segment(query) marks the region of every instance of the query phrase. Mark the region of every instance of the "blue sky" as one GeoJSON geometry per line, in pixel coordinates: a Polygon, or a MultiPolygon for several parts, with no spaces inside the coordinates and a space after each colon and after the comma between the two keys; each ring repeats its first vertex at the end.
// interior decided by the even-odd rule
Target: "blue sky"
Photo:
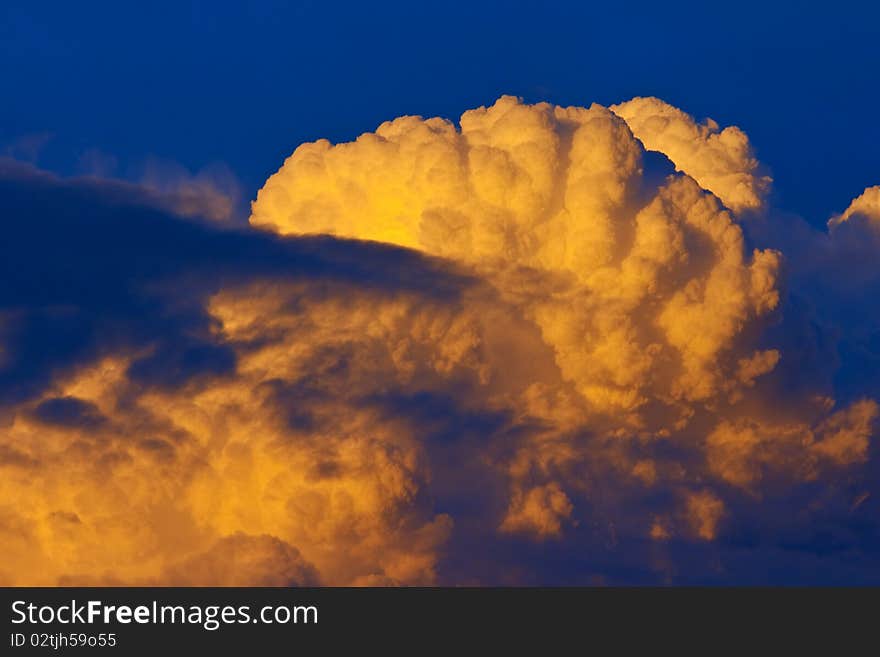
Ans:
{"type": "Polygon", "coordinates": [[[0,112],[0,147],[7,148],[26,137],[50,136],[39,151],[38,165],[69,174],[86,151],[97,150],[116,159],[115,174],[125,177],[151,157],[176,162],[193,171],[223,161],[239,179],[248,199],[300,142],[321,137],[346,141],[401,113],[458,117],[463,110],[491,102],[503,93],[562,104],[614,103],[638,95],[655,95],[695,115],[744,128],[776,179],[776,205],[801,213],[818,226],[867,186],[880,182],[880,123],[875,118],[880,97],[879,7],[871,3],[838,2],[824,7],[801,3],[708,3],[446,2],[442,3],[268,2],[44,2],[7,0],[0,11],[0,76],[4,89],[0,112]]]}

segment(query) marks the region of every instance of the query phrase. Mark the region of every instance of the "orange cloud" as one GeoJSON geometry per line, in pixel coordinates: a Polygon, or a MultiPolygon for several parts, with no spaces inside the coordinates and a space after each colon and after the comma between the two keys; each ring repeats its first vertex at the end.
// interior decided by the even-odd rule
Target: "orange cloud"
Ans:
{"type": "MultiPolygon", "coordinates": [[[[808,521],[850,491],[870,456],[878,409],[869,392],[838,403],[810,381],[790,392],[783,377],[796,352],[771,332],[786,307],[782,253],[755,247],[741,216],[766,208],[767,179],[741,130],[702,124],[655,99],[637,99],[614,107],[564,108],[503,97],[491,107],[467,111],[457,126],[447,120],[401,117],[344,145],[320,141],[300,146],[258,192],[247,233],[235,234],[182,223],[154,243],[175,250],[159,276],[144,266],[117,292],[144,326],[108,314],[96,338],[4,405],[0,420],[0,527],[7,556],[0,577],[5,584],[107,583],[401,585],[493,581],[489,573],[449,571],[478,546],[504,545],[507,555],[534,545],[584,555],[636,545],[715,545],[750,523],[761,528],[762,501],[782,499],[808,521]],[[676,166],[658,172],[647,149],[663,151],[676,166]],[[807,501],[798,496],[807,485],[822,489],[807,501]]],[[[27,316],[0,314],[0,368],[16,366],[27,316]]],[[[873,196],[866,192],[836,223],[871,214],[873,196]]],[[[50,309],[95,303],[90,288],[78,302],[49,303],[50,309]]],[[[143,234],[162,229],[151,214],[143,234]]]]}

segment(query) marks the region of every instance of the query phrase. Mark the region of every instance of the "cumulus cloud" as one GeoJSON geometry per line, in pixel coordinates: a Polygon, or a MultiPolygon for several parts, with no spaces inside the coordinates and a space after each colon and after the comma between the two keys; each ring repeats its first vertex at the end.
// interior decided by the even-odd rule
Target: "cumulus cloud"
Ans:
{"type": "Polygon", "coordinates": [[[833,218],[829,222],[829,226],[834,228],[846,222],[864,222],[865,227],[869,227],[874,230],[880,230],[880,186],[866,188],[860,196],[856,198],[842,214],[833,218]]]}
{"type": "Polygon", "coordinates": [[[626,102],[612,106],[611,110],[623,118],[636,136],[649,150],[662,152],[673,161],[677,169],[689,175],[704,188],[714,193],[724,204],[735,212],[756,211],[765,207],[772,180],[755,156],[747,135],[736,126],[722,128],[710,118],[699,124],[690,115],[654,97],[638,97],[626,102]]]}
{"type": "Polygon", "coordinates": [[[661,396],[683,403],[712,396],[731,378],[726,357],[745,328],[775,308],[779,299],[775,284],[780,256],[773,251],[746,252],[741,230],[718,202],[686,176],[670,176],[658,181],[645,180],[643,150],[625,122],[604,107],[562,108],[544,104],[530,106],[506,96],[492,106],[464,113],[460,132],[448,120],[402,117],[351,143],[332,146],[325,141],[302,145],[258,193],[250,223],[288,234],[320,232],[393,243],[473,264],[538,325],[562,372],[597,410],[630,414],[661,396]]]}
{"type": "Polygon", "coordinates": [[[820,475],[822,466],[844,466],[866,461],[873,422],[878,414],[877,403],[871,400],[862,400],[844,409],[827,415],[815,426],[796,421],[784,424],[768,423],[745,417],[720,423],[707,438],[707,455],[710,469],[726,481],[737,486],[748,488],[757,483],[758,479],[776,474],[806,480],[814,480],[820,475]]]}
{"type": "MultiPolygon", "coordinates": [[[[593,438],[585,447],[539,433],[529,436],[508,468],[515,483],[502,530],[556,536],[573,509],[565,489],[584,489],[584,482],[549,471],[583,466],[584,459],[609,459],[635,479],[655,485],[669,467],[644,458],[630,464],[622,446],[596,447],[613,435],[622,444],[637,437],[685,444],[709,463],[708,473],[727,481],[738,478],[722,468],[727,418],[743,413],[758,379],[772,373],[783,356],[778,348],[759,348],[760,337],[780,304],[780,253],[771,249],[749,251],[743,231],[732,213],[763,209],[770,183],[742,130],[695,123],[690,116],[655,99],[639,98],[611,108],[559,108],[548,104],[528,105],[506,96],[491,107],[465,112],[458,127],[441,119],[400,118],[353,142],[334,146],[325,141],[302,145],[265,184],[253,205],[251,223],[286,234],[324,233],[396,243],[472,265],[524,319],[535,324],[550,349],[564,385],[529,387],[514,404],[515,411],[550,424],[549,435],[586,428],[607,438],[593,438]],[[684,175],[657,175],[644,148],[663,152],[684,175]]],[[[698,537],[713,538],[724,501],[703,491],[685,494],[684,506],[698,537]]],[[[807,449],[809,426],[794,431],[805,459],[836,453],[832,447],[807,449]]],[[[749,440],[732,439],[740,452],[736,467],[765,468],[749,459],[749,440]]],[[[860,408],[867,419],[855,433],[865,439],[877,409],[867,401],[860,408]]],[[[773,449],[785,452],[786,432],[764,427],[773,449]]],[[[854,462],[866,460],[865,442],[853,439],[861,448],[843,449],[854,462]]],[[[797,470],[784,456],[764,456],[782,470],[797,470]]],[[[772,413],[760,413],[753,421],[775,423],[772,413]]],[[[674,468],[668,474],[683,481],[688,477],[674,468]]]]}
{"type": "MultiPolygon", "coordinates": [[[[16,247],[0,246],[6,285],[0,289],[0,526],[8,554],[0,575],[5,583],[357,584],[737,581],[745,552],[783,571],[790,564],[824,556],[813,534],[832,535],[855,563],[871,563],[879,516],[870,469],[878,408],[870,385],[835,399],[835,358],[815,358],[824,375],[788,384],[804,352],[810,317],[829,336],[822,308],[793,313],[806,305],[786,284],[785,243],[760,236],[741,214],[761,209],[772,224],[763,175],[742,132],[693,120],[655,99],[637,99],[614,107],[564,108],[503,97],[492,106],[465,112],[460,122],[403,116],[348,144],[302,144],[256,195],[248,230],[225,230],[173,216],[153,192],[98,180],[70,182],[20,167],[0,175],[0,200],[16,247]]],[[[836,225],[871,215],[871,195],[836,225]]],[[[838,227],[814,244],[838,240],[838,227]]]]}

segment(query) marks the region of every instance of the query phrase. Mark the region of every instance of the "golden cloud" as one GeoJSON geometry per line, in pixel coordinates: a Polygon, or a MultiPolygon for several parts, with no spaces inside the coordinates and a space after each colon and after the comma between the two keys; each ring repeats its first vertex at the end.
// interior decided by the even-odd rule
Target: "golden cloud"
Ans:
{"type": "MultiPolygon", "coordinates": [[[[636,99],[613,107],[565,108],[502,97],[493,106],[464,112],[459,127],[441,118],[400,117],[349,143],[333,145],[324,140],[300,146],[258,192],[250,220],[253,227],[294,238],[317,234],[392,244],[418,252],[460,282],[452,293],[440,293],[427,282],[395,285],[318,275],[292,277],[264,269],[247,276],[219,276],[207,293],[195,293],[189,279],[174,280],[162,293],[204,314],[201,338],[233,355],[234,364],[158,386],[136,375],[143,362],[161,352],[159,344],[109,343],[73,366],[55,368],[44,387],[0,416],[0,530],[7,553],[0,577],[7,584],[109,583],[246,584],[426,584],[480,580],[480,573],[450,573],[446,565],[479,540],[583,548],[577,541],[711,544],[766,494],[820,481],[832,490],[868,460],[879,407],[867,394],[842,406],[815,391],[781,394],[777,371],[787,358],[786,345],[766,338],[781,310],[781,253],[753,247],[741,221],[741,214],[765,209],[768,184],[743,132],[694,120],[656,99],[636,99]],[[646,149],[663,152],[675,165],[658,175],[646,149]]],[[[866,192],[838,221],[871,213],[875,198],[866,192]]]]}

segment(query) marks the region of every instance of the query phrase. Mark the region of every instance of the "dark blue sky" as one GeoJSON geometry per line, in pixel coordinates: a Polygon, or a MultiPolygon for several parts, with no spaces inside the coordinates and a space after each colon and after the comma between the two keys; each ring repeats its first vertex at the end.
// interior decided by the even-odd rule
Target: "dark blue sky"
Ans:
{"type": "Polygon", "coordinates": [[[563,104],[613,103],[638,95],[656,95],[700,118],[707,116],[745,128],[776,179],[777,203],[820,224],[868,185],[880,183],[880,9],[875,3],[836,2],[823,9],[802,3],[748,2],[723,3],[449,2],[440,3],[270,2],[51,2],[4,0],[0,9],[0,150],[26,135],[51,134],[38,159],[41,166],[71,174],[83,153],[94,148],[117,158],[119,176],[140,166],[149,156],[174,161],[194,171],[212,162],[224,162],[235,172],[249,198],[299,142],[322,137],[343,141],[403,113],[458,117],[462,110],[490,102],[503,92],[563,104]]]}

